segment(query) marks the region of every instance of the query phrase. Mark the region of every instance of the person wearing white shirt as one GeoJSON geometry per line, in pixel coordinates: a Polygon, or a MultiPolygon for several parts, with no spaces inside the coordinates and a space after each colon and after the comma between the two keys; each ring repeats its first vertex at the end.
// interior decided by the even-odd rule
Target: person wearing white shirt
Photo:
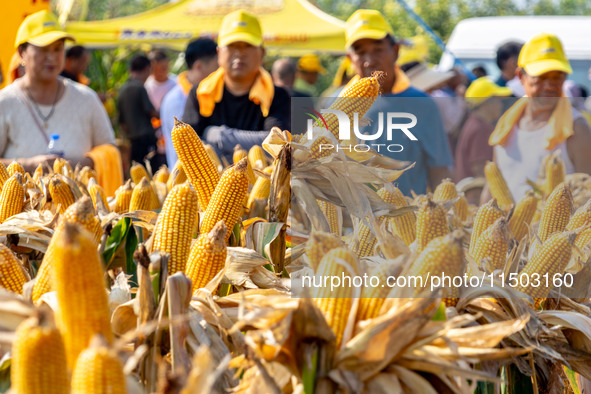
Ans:
{"type": "Polygon", "coordinates": [[[169,73],[169,59],[163,50],[154,50],[147,55],[151,62],[151,74],[146,81],[144,85],[148,93],[149,98],[157,112],[159,112],[163,98],[170,90],[176,86],[176,76],[169,73]]]}

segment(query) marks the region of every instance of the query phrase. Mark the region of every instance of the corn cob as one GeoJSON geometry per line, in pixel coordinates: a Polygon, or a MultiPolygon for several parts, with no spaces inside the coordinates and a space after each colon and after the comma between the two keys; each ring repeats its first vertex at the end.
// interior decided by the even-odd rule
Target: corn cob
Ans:
{"type": "Polygon", "coordinates": [[[95,334],[103,334],[110,342],[113,337],[110,324],[110,313],[104,283],[104,272],[97,250],[97,244],[86,230],[79,225],[65,222],[63,236],[56,239],[53,254],[53,261],[52,284],[56,291],[59,309],[58,320],[58,326],[64,338],[68,365],[72,369],[80,353],[87,347],[90,340],[95,334]]]}
{"type": "MultiPolygon", "coordinates": [[[[241,160],[248,157],[248,152],[244,149],[239,144],[234,147],[233,159],[233,163],[236,164],[241,160]]],[[[256,180],[256,178],[252,168],[247,158],[247,174],[249,183],[253,185],[256,180]]]]}
{"type": "Polygon", "coordinates": [[[579,249],[582,249],[588,245],[591,241],[591,228],[588,228],[584,230],[579,234],[578,235],[576,239],[575,244],[579,249]]]}
{"type": "Polygon", "coordinates": [[[135,185],[139,184],[144,177],[148,179],[148,180],[152,180],[148,173],[145,167],[141,164],[134,161],[130,169],[130,175],[132,180],[135,185]]]}
{"type": "Polygon", "coordinates": [[[461,196],[460,194],[458,201],[454,204],[454,208],[456,212],[456,214],[461,222],[463,222],[467,220],[469,211],[469,206],[468,202],[463,194],[461,196]]]}
{"type": "Polygon", "coordinates": [[[569,221],[573,208],[573,200],[571,191],[566,183],[562,183],[555,188],[546,201],[544,208],[541,215],[540,224],[538,231],[538,236],[543,244],[553,233],[563,231],[566,227],[569,221]]]}
{"type": "Polygon", "coordinates": [[[431,240],[449,233],[449,227],[447,221],[445,210],[438,204],[434,202],[430,198],[421,204],[417,214],[416,227],[416,234],[417,252],[421,252],[431,240]]]}
{"type": "MultiPolygon", "coordinates": [[[[432,239],[412,264],[407,275],[410,276],[422,277],[424,281],[429,276],[440,276],[444,273],[451,277],[464,275],[465,265],[462,244],[462,240],[463,236],[461,230],[457,230],[452,233],[432,239]]],[[[459,293],[457,288],[448,288],[446,283],[443,292],[443,297],[457,297],[459,293]]],[[[428,284],[423,283],[423,288],[418,288],[414,291],[416,295],[420,294],[424,288],[428,288],[428,284]]],[[[454,304],[453,300],[446,300],[450,305],[454,304]]]]}
{"type": "Polygon", "coordinates": [[[49,191],[52,199],[55,205],[60,205],[60,212],[64,213],[69,206],[75,202],[74,196],[68,184],[61,179],[59,175],[55,175],[50,178],[49,184],[49,191]]]}
{"type": "Polygon", "coordinates": [[[433,201],[441,203],[441,202],[445,202],[453,199],[459,196],[455,185],[451,180],[452,179],[447,178],[442,181],[436,188],[433,195],[433,201]]]}
{"type": "Polygon", "coordinates": [[[205,212],[200,231],[201,234],[209,233],[218,221],[223,220],[228,230],[226,234],[226,242],[227,242],[238,219],[248,188],[248,181],[246,173],[247,164],[247,160],[245,157],[235,165],[226,170],[222,176],[211,198],[210,205],[205,212]]]}
{"type": "Polygon", "coordinates": [[[509,225],[514,238],[520,241],[528,232],[528,225],[530,225],[537,209],[539,199],[536,196],[533,191],[528,191],[524,197],[518,202],[512,215],[509,221],[509,225]]]}
{"type": "Polygon", "coordinates": [[[167,166],[166,165],[162,165],[156,172],[153,177],[153,180],[157,182],[165,183],[166,184],[170,176],[170,172],[167,166]]]}
{"type": "Polygon", "coordinates": [[[18,294],[22,294],[22,290],[24,283],[28,280],[26,272],[21,263],[8,247],[7,247],[2,243],[0,243],[0,287],[1,287],[18,294]]]}
{"type": "Polygon", "coordinates": [[[330,228],[330,232],[340,237],[339,213],[336,206],[332,203],[322,200],[317,200],[318,205],[326,218],[330,228]]]}
{"type": "Polygon", "coordinates": [[[43,176],[44,172],[43,165],[41,164],[39,164],[35,170],[33,176],[33,178],[34,182],[38,184],[43,176]]]}
{"type": "Polygon", "coordinates": [[[76,362],[72,375],[71,394],[105,394],[126,393],[126,386],[122,363],[115,351],[108,348],[108,344],[101,335],[96,335],[92,340],[89,347],[81,353],[76,362]]]}
{"type": "MultiPolygon", "coordinates": [[[[356,319],[358,321],[372,319],[378,316],[381,308],[390,290],[388,287],[377,286],[377,287],[368,286],[363,288],[359,302],[356,319]]],[[[376,276],[382,278],[386,278],[388,274],[387,271],[388,267],[386,263],[381,266],[376,271],[372,272],[372,276],[376,276]]]]}
{"type": "MultiPolygon", "coordinates": [[[[413,211],[403,215],[391,218],[389,220],[390,225],[394,233],[398,235],[403,240],[406,245],[409,245],[415,241],[416,233],[416,217],[413,211]]],[[[399,208],[408,206],[408,203],[399,189],[394,186],[390,191],[385,188],[381,188],[377,193],[384,201],[399,208]]]]}
{"type": "MultiPolygon", "coordinates": [[[[264,177],[258,177],[255,183],[248,196],[246,207],[247,212],[250,212],[255,201],[256,200],[267,200],[269,196],[270,192],[271,184],[271,180],[264,177]]],[[[272,170],[271,166],[264,170],[270,174],[272,170]]]]}
{"type": "Polygon", "coordinates": [[[32,299],[35,304],[42,295],[54,289],[51,282],[51,276],[54,269],[54,253],[56,240],[64,236],[64,225],[66,222],[79,224],[90,233],[97,244],[100,240],[103,232],[101,223],[97,216],[91,201],[87,196],[80,199],[69,207],[60,219],[43,258],[42,263],[37,274],[32,294],[32,299]]]}
{"type": "MultiPolygon", "coordinates": [[[[194,186],[198,196],[199,206],[201,210],[206,210],[213,193],[220,179],[219,174],[212,160],[205,150],[203,144],[192,127],[185,123],[178,121],[175,117],[175,124],[172,133],[172,139],[175,150],[192,185],[194,186]]],[[[213,228],[214,222],[210,229],[213,228]]]]}
{"type": "MultiPolygon", "coordinates": [[[[320,287],[316,288],[313,295],[316,304],[322,312],[328,324],[332,329],[335,334],[337,348],[341,344],[346,326],[352,303],[353,288],[344,284],[334,291],[331,291],[330,287],[320,287]]],[[[357,258],[348,250],[344,248],[338,248],[330,251],[323,257],[318,268],[318,277],[340,276],[341,273],[346,272],[354,275],[357,271],[357,258]]]]}
{"type": "Polygon", "coordinates": [[[473,225],[472,233],[470,239],[469,253],[472,257],[475,252],[475,248],[479,238],[482,233],[497,220],[502,217],[504,217],[504,213],[498,206],[495,198],[480,207],[476,214],[473,225]]]}
{"type": "Polygon", "coordinates": [[[359,258],[364,257],[370,256],[374,254],[374,250],[377,243],[377,239],[371,229],[362,222],[360,221],[357,228],[357,234],[358,244],[355,250],[356,253],[359,258]]]}
{"type": "Polygon", "coordinates": [[[335,143],[326,136],[321,136],[316,138],[312,144],[310,148],[310,159],[318,159],[330,156],[335,152],[336,152],[335,143]]]}
{"type": "Polygon", "coordinates": [[[25,191],[22,182],[22,175],[17,172],[8,179],[5,183],[0,194],[0,223],[2,223],[12,216],[22,212],[25,198],[25,191]]]}
{"type": "Polygon", "coordinates": [[[197,194],[190,184],[186,183],[174,187],[168,195],[165,200],[154,231],[153,251],[158,250],[171,254],[168,271],[169,276],[179,271],[184,272],[190,250],[193,229],[196,219],[198,211],[197,200],[197,194]]]}
{"type": "Polygon", "coordinates": [[[514,200],[503,176],[496,164],[496,163],[488,161],[486,164],[484,169],[485,175],[492,197],[497,200],[501,209],[506,210],[510,208],[514,204],[514,200]]]}
{"type": "Polygon", "coordinates": [[[533,275],[535,273],[541,276],[548,274],[548,278],[553,278],[555,274],[563,274],[568,264],[572,254],[572,247],[576,237],[576,232],[556,232],[545,241],[540,248],[537,249],[533,256],[527,263],[520,273],[518,290],[535,298],[535,308],[539,307],[549,293],[552,287],[546,287],[541,278],[542,285],[538,286],[521,286],[522,283],[532,283],[533,275]]]}
{"type": "Polygon", "coordinates": [[[61,334],[55,326],[51,312],[47,310],[38,310],[34,316],[22,322],[17,328],[12,346],[11,376],[12,392],[20,394],[69,394],[69,381],[64,342],[61,334]]]}
{"type": "Polygon", "coordinates": [[[318,231],[311,234],[306,244],[306,254],[313,270],[316,272],[323,256],[333,249],[342,248],[346,247],[343,241],[338,237],[333,234],[318,231]]]}
{"type": "Polygon", "coordinates": [[[84,166],[80,171],[77,177],[79,182],[81,182],[84,186],[88,187],[88,182],[89,184],[90,179],[94,179],[98,178],[96,171],[95,171],[91,168],[87,166],[84,166]]]}
{"type": "Polygon", "coordinates": [[[2,163],[0,163],[0,190],[1,190],[4,184],[10,177],[10,175],[7,170],[6,166],[2,163]]]}
{"type": "Polygon", "coordinates": [[[485,258],[490,259],[490,272],[504,267],[509,247],[509,239],[510,241],[509,229],[507,221],[503,216],[495,221],[491,226],[482,233],[475,247],[473,258],[479,263],[485,258]]]}
{"type": "Polygon", "coordinates": [[[70,178],[73,178],[73,172],[72,168],[70,164],[66,159],[62,158],[58,158],[54,161],[53,166],[53,170],[55,174],[60,174],[66,176],[70,178]]]}
{"type": "Polygon", "coordinates": [[[153,197],[154,191],[148,179],[144,177],[139,183],[137,183],[133,190],[129,207],[129,211],[144,210],[151,210],[153,205],[153,197]]]}
{"type": "Polygon", "coordinates": [[[266,167],[266,157],[262,147],[258,145],[254,145],[248,152],[248,158],[250,166],[257,169],[261,170],[266,167]]]}
{"type": "Polygon", "coordinates": [[[130,178],[126,183],[118,188],[115,194],[115,206],[113,211],[119,213],[124,213],[129,211],[130,204],[133,191],[133,187],[132,186],[130,178]]]}
{"type": "Polygon", "coordinates": [[[23,176],[25,175],[25,171],[21,164],[15,161],[12,161],[7,168],[7,173],[8,171],[9,176],[13,176],[14,174],[18,172],[19,173],[23,176]]]}
{"type": "Polygon", "coordinates": [[[560,151],[555,151],[551,156],[545,163],[545,181],[543,187],[543,189],[545,196],[549,196],[560,183],[564,182],[566,176],[566,172],[564,163],[557,154],[560,151]]]}
{"type": "Polygon", "coordinates": [[[170,191],[175,186],[185,183],[188,179],[186,173],[180,160],[177,161],[167,181],[167,190],[170,191]]]}
{"type": "Polygon", "coordinates": [[[210,233],[201,235],[192,246],[185,271],[186,275],[190,278],[193,284],[192,291],[193,292],[200,288],[204,287],[224,268],[227,251],[225,240],[227,229],[223,221],[219,221],[214,227],[210,233]]]}
{"type": "Polygon", "coordinates": [[[91,178],[88,183],[88,191],[93,203],[94,207],[98,210],[97,201],[101,201],[107,211],[109,207],[107,201],[106,194],[101,186],[96,182],[95,178],[91,178]]]}
{"type": "Polygon", "coordinates": [[[224,166],[222,163],[215,150],[212,146],[208,144],[204,144],[204,148],[207,153],[210,157],[220,175],[223,171],[224,166]]]}
{"type": "Polygon", "coordinates": [[[586,203],[577,209],[570,219],[565,229],[567,231],[571,230],[575,230],[589,223],[591,218],[591,200],[588,200],[586,203]]]}

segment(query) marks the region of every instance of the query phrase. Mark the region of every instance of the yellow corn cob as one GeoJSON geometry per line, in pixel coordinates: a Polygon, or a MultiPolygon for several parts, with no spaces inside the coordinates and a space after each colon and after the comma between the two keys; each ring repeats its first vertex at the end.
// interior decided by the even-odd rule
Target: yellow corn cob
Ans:
{"type": "MultiPolygon", "coordinates": [[[[390,290],[388,287],[377,286],[377,287],[368,286],[362,289],[361,295],[357,312],[356,320],[360,321],[374,318],[378,316],[381,308],[390,290]]],[[[388,273],[386,272],[388,268],[387,265],[380,266],[376,272],[372,272],[372,276],[377,276],[383,279],[387,277],[388,273]]]]}
{"type": "Polygon", "coordinates": [[[321,136],[316,138],[312,144],[310,148],[310,159],[318,159],[329,156],[336,152],[335,143],[326,136],[321,136]]]}
{"type": "Polygon", "coordinates": [[[4,184],[10,177],[10,175],[7,170],[6,166],[2,163],[0,163],[0,190],[1,190],[4,184]]]}
{"type": "Polygon", "coordinates": [[[566,176],[566,172],[564,163],[557,154],[558,150],[545,162],[545,181],[543,187],[543,189],[545,196],[549,196],[553,191],[560,183],[564,182],[566,176]]]}
{"type": "MultiPolygon", "coordinates": [[[[341,344],[346,326],[352,303],[353,288],[346,284],[331,292],[330,286],[316,288],[313,293],[314,301],[322,312],[328,324],[332,329],[335,334],[337,347],[341,344]]],[[[318,268],[318,277],[328,277],[332,275],[342,276],[340,274],[346,272],[352,275],[357,273],[357,258],[348,250],[344,248],[338,248],[330,251],[323,257],[318,268]]]]}
{"type": "Polygon", "coordinates": [[[373,255],[374,253],[375,245],[377,244],[377,240],[374,234],[369,227],[362,222],[358,223],[357,234],[358,244],[355,252],[359,258],[373,255]]]}
{"type": "Polygon", "coordinates": [[[509,221],[509,225],[514,238],[520,241],[528,232],[528,225],[530,225],[536,212],[539,199],[538,199],[533,191],[528,191],[524,197],[518,202],[512,215],[509,221]]]}
{"type": "Polygon", "coordinates": [[[53,175],[49,182],[49,191],[52,199],[55,205],[60,205],[60,212],[63,213],[69,206],[75,202],[74,196],[69,186],[65,181],[60,178],[60,175],[53,175]]]}
{"type": "Polygon", "coordinates": [[[591,228],[588,228],[584,230],[577,236],[575,243],[576,246],[580,249],[581,249],[587,246],[591,241],[591,228]]]}
{"type": "Polygon", "coordinates": [[[154,191],[151,184],[145,176],[134,188],[132,194],[130,204],[129,211],[144,210],[151,210],[153,205],[153,197],[154,191]]]}
{"type": "Polygon", "coordinates": [[[32,300],[36,303],[44,293],[48,292],[54,289],[51,282],[51,277],[55,261],[54,254],[56,240],[64,236],[64,225],[66,222],[78,224],[87,230],[92,236],[97,245],[101,238],[103,232],[101,223],[97,216],[92,203],[90,199],[85,196],[80,199],[69,207],[60,219],[43,258],[42,263],[37,274],[32,294],[32,300]]]}
{"type": "Polygon", "coordinates": [[[574,230],[579,228],[589,223],[591,218],[591,198],[583,205],[577,209],[570,219],[565,229],[566,230],[574,230]]]}
{"type": "MultiPolygon", "coordinates": [[[[463,236],[461,230],[457,230],[452,233],[447,235],[432,239],[412,264],[407,276],[419,276],[426,280],[428,276],[440,276],[444,273],[451,277],[464,275],[465,265],[462,244],[462,240],[463,236]]],[[[458,289],[454,287],[450,288],[447,282],[443,287],[443,297],[458,297],[458,289]]],[[[421,293],[424,288],[429,290],[429,284],[423,282],[423,288],[416,288],[415,295],[421,293]]],[[[453,306],[454,301],[450,300],[447,301],[453,306]]]]}
{"type": "Polygon", "coordinates": [[[452,179],[447,178],[442,181],[436,188],[433,195],[433,201],[438,202],[445,202],[453,199],[458,196],[457,190],[455,184],[450,180],[452,179]]]}
{"type": "Polygon", "coordinates": [[[480,207],[476,214],[473,225],[472,232],[470,239],[469,254],[473,256],[480,235],[499,218],[504,217],[504,212],[499,208],[495,199],[494,198],[480,207]]]}
{"type": "Polygon", "coordinates": [[[148,173],[145,167],[141,164],[134,161],[130,169],[130,175],[132,180],[135,185],[139,184],[144,177],[150,180],[151,178],[148,173]]]}
{"type": "Polygon", "coordinates": [[[534,297],[536,309],[545,299],[553,286],[545,287],[545,281],[542,276],[548,274],[549,282],[551,284],[555,274],[563,274],[567,266],[572,254],[573,243],[576,237],[576,232],[559,232],[555,233],[551,236],[539,247],[520,273],[518,290],[519,290],[530,296],[534,297]],[[540,286],[528,286],[522,287],[521,284],[532,283],[534,273],[538,274],[541,284],[540,286]]]}
{"type": "Polygon", "coordinates": [[[166,184],[170,176],[170,172],[167,166],[166,165],[162,165],[156,172],[153,177],[153,180],[159,182],[164,183],[166,184]]]}
{"type": "Polygon", "coordinates": [[[64,338],[68,365],[72,369],[78,356],[88,345],[91,338],[96,334],[103,334],[109,342],[113,338],[110,322],[110,314],[107,297],[104,285],[104,273],[96,243],[85,229],[79,225],[65,222],[62,236],[56,239],[53,254],[53,261],[54,267],[51,281],[56,291],[58,306],[58,326],[64,338]]]}
{"type": "Polygon", "coordinates": [[[322,200],[317,200],[318,205],[326,218],[329,224],[330,232],[338,236],[340,236],[339,216],[336,205],[326,201],[322,200]]]}
{"type": "Polygon", "coordinates": [[[204,144],[204,148],[207,153],[210,157],[220,175],[223,171],[224,166],[222,163],[215,150],[212,146],[208,144],[204,144]]]}
{"type": "Polygon", "coordinates": [[[163,252],[170,253],[171,257],[169,263],[168,273],[171,275],[179,271],[184,272],[190,250],[193,228],[198,213],[197,198],[197,194],[190,184],[186,183],[181,185],[175,186],[167,196],[165,200],[156,225],[152,251],[159,250],[163,252]]]}
{"type": "Polygon", "coordinates": [[[97,201],[101,200],[105,208],[105,209],[109,210],[109,206],[107,202],[106,194],[101,186],[96,182],[95,178],[91,178],[89,181],[87,186],[89,194],[96,209],[98,210],[97,201]]]}
{"type": "Polygon", "coordinates": [[[507,221],[503,216],[494,222],[491,226],[482,233],[474,249],[474,253],[473,257],[478,264],[485,258],[490,259],[490,272],[504,267],[509,247],[509,239],[510,241],[509,229],[507,221]]]}
{"type": "Polygon", "coordinates": [[[23,208],[25,197],[25,191],[22,182],[22,175],[17,172],[8,179],[5,183],[0,194],[0,223],[3,223],[7,219],[21,212],[23,208]]]}
{"type": "Polygon", "coordinates": [[[8,171],[9,176],[13,176],[14,174],[18,172],[19,173],[23,176],[25,175],[25,171],[21,164],[15,161],[12,161],[7,168],[7,173],[8,171]]]}
{"type": "Polygon", "coordinates": [[[454,204],[454,208],[456,212],[456,214],[461,222],[463,222],[467,220],[469,211],[469,205],[464,195],[461,195],[458,201],[454,204]]]}
{"type": "MultiPolygon", "coordinates": [[[[234,147],[233,159],[233,163],[235,164],[239,162],[241,160],[246,157],[247,158],[248,156],[248,152],[244,149],[239,144],[234,147]]],[[[254,184],[255,180],[255,175],[249,161],[247,160],[247,173],[248,179],[250,184],[254,184]]]]}
{"type": "Polygon", "coordinates": [[[47,310],[38,310],[36,315],[22,322],[17,328],[12,346],[11,376],[12,392],[20,394],[69,394],[69,381],[63,337],[55,326],[51,312],[47,310]]]}
{"type": "Polygon", "coordinates": [[[115,206],[113,211],[119,213],[124,213],[129,211],[130,204],[133,191],[132,183],[130,178],[126,183],[118,188],[115,194],[115,206]]]}
{"type": "Polygon", "coordinates": [[[83,185],[88,186],[89,181],[93,178],[95,179],[98,177],[96,172],[91,168],[87,166],[84,166],[80,171],[78,175],[78,181],[82,183],[83,185]]]}
{"type": "Polygon", "coordinates": [[[219,173],[210,157],[205,150],[203,144],[192,127],[185,123],[178,121],[175,117],[175,124],[172,133],[172,138],[173,144],[189,180],[196,190],[200,209],[206,210],[212,195],[220,179],[219,173]]]}
{"type": "Polygon", "coordinates": [[[21,263],[8,247],[1,243],[0,244],[0,286],[8,290],[22,295],[22,290],[24,283],[28,280],[26,272],[21,263]]]}
{"type": "Polygon", "coordinates": [[[266,167],[266,157],[264,151],[261,146],[255,145],[248,151],[248,158],[250,166],[257,169],[261,170],[266,167]]]}
{"type": "Polygon", "coordinates": [[[248,179],[246,173],[247,163],[247,159],[245,158],[238,162],[235,166],[231,167],[224,172],[210,200],[210,204],[205,212],[203,220],[201,224],[200,233],[205,234],[210,232],[218,221],[223,220],[228,230],[226,237],[227,242],[234,226],[237,222],[248,188],[248,179]]]}
{"type": "Polygon", "coordinates": [[[446,213],[442,206],[434,202],[430,198],[421,204],[417,214],[416,225],[416,234],[417,252],[421,252],[431,240],[449,233],[449,227],[447,222],[446,213]]]}
{"type": "Polygon", "coordinates": [[[255,183],[248,196],[246,208],[249,213],[256,199],[257,200],[267,200],[270,194],[271,180],[264,177],[258,177],[255,183]]]}
{"type": "Polygon", "coordinates": [[[59,174],[66,176],[70,178],[73,178],[73,172],[72,168],[70,164],[66,159],[62,158],[58,158],[53,162],[53,167],[54,173],[59,174]]]}
{"type": "Polygon", "coordinates": [[[33,176],[33,178],[34,182],[38,184],[43,176],[44,172],[43,165],[41,164],[39,164],[35,170],[33,176]]]}
{"type": "Polygon", "coordinates": [[[514,203],[514,200],[503,176],[495,162],[488,162],[486,164],[484,169],[485,175],[492,197],[498,201],[499,207],[505,210],[510,208],[514,203]]]}
{"type": "Polygon", "coordinates": [[[546,241],[553,234],[564,230],[569,222],[573,207],[573,200],[571,190],[565,182],[556,187],[547,199],[541,215],[540,224],[538,231],[538,236],[542,243],[546,241]]]}
{"type": "MultiPolygon", "coordinates": [[[[410,212],[403,215],[388,219],[393,232],[399,236],[407,246],[408,245],[415,241],[416,233],[416,217],[414,212],[410,212]]],[[[381,188],[377,193],[384,201],[399,208],[408,206],[408,203],[399,189],[394,186],[390,191],[385,188],[381,188]]]]}
{"type": "Polygon", "coordinates": [[[219,221],[209,234],[202,234],[192,246],[185,271],[186,275],[190,278],[193,284],[192,291],[193,292],[200,288],[204,287],[224,268],[227,251],[225,240],[227,229],[223,221],[219,221]]]}
{"type": "Polygon", "coordinates": [[[323,256],[333,249],[342,248],[346,247],[343,241],[338,237],[333,234],[317,231],[311,234],[306,244],[306,254],[313,270],[316,272],[323,256]]]}
{"type": "Polygon", "coordinates": [[[98,335],[92,339],[89,347],[80,354],[76,362],[72,375],[71,394],[105,394],[126,393],[126,386],[122,363],[115,351],[108,348],[108,344],[102,336],[98,335]]]}
{"type": "Polygon", "coordinates": [[[167,181],[167,190],[170,191],[175,186],[185,183],[188,179],[186,173],[180,160],[177,161],[167,181]]]}

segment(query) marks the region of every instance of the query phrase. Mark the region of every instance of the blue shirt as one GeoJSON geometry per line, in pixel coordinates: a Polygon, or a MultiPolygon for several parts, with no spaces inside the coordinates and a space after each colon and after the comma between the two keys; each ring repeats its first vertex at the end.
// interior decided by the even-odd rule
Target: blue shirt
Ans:
{"type": "Polygon", "coordinates": [[[172,170],[178,158],[172,142],[171,133],[174,126],[174,117],[181,120],[183,115],[188,95],[186,95],[180,85],[178,84],[167,93],[162,102],[160,110],[161,130],[165,140],[166,157],[168,167],[172,170]]]}
{"type": "MultiPolygon", "coordinates": [[[[418,194],[423,194],[427,191],[428,179],[428,168],[433,167],[453,167],[453,158],[449,144],[438,109],[433,99],[424,92],[413,87],[396,94],[388,94],[380,96],[365,116],[372,120],[371,126],[361,129],[371,134],[375,134],[377,130],[379,113],[383,112],[384,131],[379,139],[365,142],[369,145],[374,144],[383,144],[387,145],[400,144],[403,149],[399,152],[391,152],[382,147],[379,152],[397,160],[415,162],[415,166],[401,175],[395,182],[404,195],[410,195],[411,190],[418,194]],[[413,127],[408,129],[418,140],[414,142],[403,132],[398,129],[392,132],[392,139],[387,140],[387,112],[405,112],[415,114],[418,123],[413,127]]],[[[392,123],[410,123],[408,118],[394,118],[392,123]]],[[[393,147],[392,151],[401,149],[393,147]]]]}

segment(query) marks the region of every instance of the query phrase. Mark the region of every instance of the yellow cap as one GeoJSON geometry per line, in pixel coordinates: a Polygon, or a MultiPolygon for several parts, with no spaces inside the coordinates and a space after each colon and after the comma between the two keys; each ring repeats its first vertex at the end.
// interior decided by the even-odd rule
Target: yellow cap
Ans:
{"type": "Polygon", "coordinates": [[[388,34],[394,37],[394,34],[392,28],[379,11],[374,10],[362,9],[355,12],[350,16],[346,23],[346,47],[349,48],[358,40],[365,38],[379,40],[384,38],[388,34]]]}
{"type": "Polygon", "coordinates": [[[522,48],[518,60],[518,66],[523,68],[529,76],[538,76],[550,71],[561,71],[568,74],[572,73],[572,69],[564,52],[561,41],[554,35],[546,33],[542,33],[529,40],[522,48]]]}
{"type": "Polygon", "coordinates": [[[429,54],[428,44],[426,38],[423,36],[416,36],[409,39],[400,42],[400,47],[398,57],[396,63],[401,66],[408,63],[415,62],[422,63],[427,61],[429,54]]]}
{"type": "Polygon", "coordinates": [[[218,45],[222,47],[235,42],[245,42],[255,46],[261,46],[263,41],[261,27],[257,17],[243,10],[237,10],[225,16],[221,24],[218,40],[218,45]]]}
{"type": "Polygon", "coordinates": [[[305,72],[318,72],[324,75],[327,71],[322,65],[319,59],[316,55],[312,54],[308,54],[301,57],[298,62],[298,69],[305,72]]]}
{"type": "Polygon", "coordinates": [[[28,43],[40,47],[47,46],[60,39],[67,39],[75,41],[74,37],[62,30],[58,23],[57,17],[49,11],[44,10],[32,14],[26,17],[21,24],[18,30],[15,42],[15,48],[18,48],[21,44],[28,43]]]}
{"type": "Polygon", "coordinates": [[[473,106],[479,105],[488,99],[488,98],[496,96],[507,97],[512,95],[512,90],[507,87],[501,87],[496,84],[488,77],[481,77],[472,82],[465,92],[465,97],[469,103],[473,106]]]}

